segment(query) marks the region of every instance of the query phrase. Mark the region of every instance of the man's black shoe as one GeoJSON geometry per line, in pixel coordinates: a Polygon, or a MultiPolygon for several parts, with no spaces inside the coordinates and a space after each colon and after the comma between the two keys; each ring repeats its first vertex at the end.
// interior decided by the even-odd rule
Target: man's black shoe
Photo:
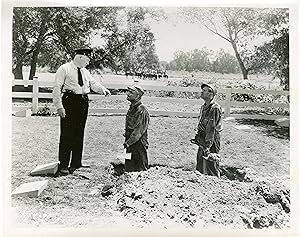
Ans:
{"type": "Polygon", "coordinates": [[[71,167],[69,169],[70,174],[74,174],[73,173],[76,169],[77,168],[71,167]]]}
{"type": "Polygon", "coordinates": [[[62,175],[69,175],[70,173],[68,169],[67,168],[63,168],[59,170],[59,174],[62,175]]]}

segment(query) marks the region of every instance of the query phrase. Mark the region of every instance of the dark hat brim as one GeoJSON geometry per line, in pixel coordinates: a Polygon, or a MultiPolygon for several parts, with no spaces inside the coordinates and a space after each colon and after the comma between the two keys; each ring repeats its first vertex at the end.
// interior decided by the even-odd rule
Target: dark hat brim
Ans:
{"type": "Polygon", "coordinates": [[[128,90],[134,91],[138,93],[139,95],[143,95],[144,93],[144,91],[137,87],[133,86],[128,86],[127,89],[128,90]]]}
{"type": "Polygon", "coordinates": [[[74,50],[75,54],[83,55],[88,56],[90,56],[93,50],[89,48],[80,48],[82,49],[78,49],[74,50]]]}
{"type": "Polygon", "coordinates": [[[129,86],[128,85],[127,90],[131,90],[135,91],[135,88],[131,86],[129,86]]]}
{"type": "Polygon", "coordinates": [[[205,87],[207,87],[211,89],[214,95],[216,94],[216,89],[212,86],[208,84],[203,83],[201,86],[201,90],[202,89],[205,87]]]}

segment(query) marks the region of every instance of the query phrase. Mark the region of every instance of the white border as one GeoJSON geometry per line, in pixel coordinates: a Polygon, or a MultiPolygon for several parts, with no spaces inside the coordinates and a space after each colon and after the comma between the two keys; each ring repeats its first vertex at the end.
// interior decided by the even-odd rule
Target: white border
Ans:
{"type": "Polygon", "coordinates": [[[1,196],[1,217],[4,219],[0,221],[5,231],[5,236],[73,236],[97,236],[101,233],[107,236],[155,236],[159,235],[186,236],[199,236],[200,233],[205,235],[214,236],[222,236],[226,235],[231,236],[300,236],[299,223],[299,202],[300,198],[299,191],[299,130],[299,116],[298,112],[299,104],[299,65],[300,60],[299,55],[299,2],[295,0],[266,0],[256,1],[246,0],[242,1],[218,0],[196,1],[187,0],[167,1],[163,6],[212,6],[217,7],[224,6],[257,7],[290,7],[290,78],[291,110],[290,148],[291,168],[291,180],[292,208],[291,222],[292,228],[288,230],[269,231],[265,230],[249,230],[215,231],[207,230],[199,232],[199,231],[176,230],[172,231],[152,230],[138,230],[122,232],[109,229],[100,231],[91,229],[49,229],[36,228],[24,229],[12,229],[9,222],[8,213],[10,213],[10,195],[11,189],[10,185],[11,181],[10,175],[11,139],[11,82],[10,78],[12,65],[11,61],[12,55],[11,51],[12,7],[15,6],[101,6],[141,6],[162,6],[162,2],[157,0],[147,1],[119,1],[115,0],[107,1],[84,1],[64,0],[63,2],[58,0],[52,1],[2,1],[1,16],[1,31],[2,35],[1,40],[1,110],[1,162],[2,190],[5,194],[1,196]]]}

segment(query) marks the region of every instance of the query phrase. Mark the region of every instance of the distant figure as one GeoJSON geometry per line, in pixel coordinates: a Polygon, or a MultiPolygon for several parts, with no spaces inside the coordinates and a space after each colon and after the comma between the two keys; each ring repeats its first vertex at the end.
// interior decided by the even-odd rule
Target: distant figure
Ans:
{"type": "Polygon", "coordinates": [[[109,90],[96,81],[85,67],[89,64],[90,60],[91,49],[79,49],[75,51],[75,55],[72,61],[61,66],[58,69],[55,76],[55,82],[53,90],[53,101],[58,113],[60,117],[60,131],[59,154],[59,175],[66,175],[74,172],[77,168],[84,167],[82,163],[82,157],[84,132],[88,111],[89,101],[88,94],[91,88],[94,92],[108,96],[111,94],[109,90]],[[70,160],[70,156],[72,156],[71,163],[70,160]]]}
{"type": "Polygon", "coordinates": [[[200,108],[199,120],[196,134],[194,139],[191,140],[191,142],[196,144],[199,146],[197,156],[197,161],[196,170],[200,171],[201,173],[215,176],[220,177],[219,162],[218,157],[218,153],[220,149],[220,133],[222,129],[221,108],[217,103],[213,100],[216,94],[216,90],[211,85],[203,84],[201,86],[202,89],[201,96],[205,103],[200,108]]]}
{"type": "Polygon", "coordinates": [[[127,95],[127,99],[131,104],[126,116],[125,129],[125,141],[123,145],[127,152],[127,153],[131,153],[131,160],[125,159],[125,171],[130,172],[139,171],[143,171],[148,169],[148,158],[147,153],[148,145],[148,136],[147,131],[149,123],[150,117],[149,113],[146,107],[142,104],[141,99],[145,91],[138,85],[133,85],[135,86],[128,87],[127,95]]]}

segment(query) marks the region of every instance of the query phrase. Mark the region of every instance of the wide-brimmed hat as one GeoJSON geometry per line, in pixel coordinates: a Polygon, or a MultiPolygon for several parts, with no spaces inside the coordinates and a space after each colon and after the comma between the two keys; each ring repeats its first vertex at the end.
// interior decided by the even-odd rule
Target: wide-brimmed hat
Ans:
{"type": "Polygon", "coordinates": [[[202,89],[205,87],[206,87],[210,88],[212,93],[215,95],[216,95],[217,91],[215,87],[212,85],[203,83],[201,86],[201,90],[202,89]]]}
{"type": "Polygon", "coordinates": [[[131,90],[136,92],[140,95],[142,96],[144,93],[144,91],[142,87],[138,85],[134,85],[126,88],[129,90],[131,90]]]}

